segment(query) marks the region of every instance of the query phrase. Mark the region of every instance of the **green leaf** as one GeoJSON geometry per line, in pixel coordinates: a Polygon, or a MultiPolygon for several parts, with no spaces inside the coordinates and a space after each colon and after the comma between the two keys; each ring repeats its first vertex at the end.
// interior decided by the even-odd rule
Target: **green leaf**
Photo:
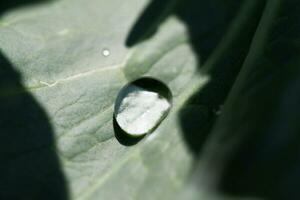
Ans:
{"type": "MultiPolygon", "coordinates": [[[[247,123],[243,120],[249,114],[245,110],[253,109],[242,96],[242,89],[250,77],[249,70],[262,51],[266,34],[271,32],[269,28],[270,20],[273,16],[273,6],[270,0],[265,10],[265,1],[257,0],[231,1],[215,0],[211,1],[181,0],[155,1],[143,0],[88,0],[60,0],[27,5],[18,9],[0,10],[3,14],[0,20],[0,130],[1,136],[0,159],[1,163],[0,174],[0,199],[76,199],[80,200],[95,199],[172,199],[183,196],[188,199],[211,198],[215,193],[206,192],[206,188],[215,188],[219,173],[215,164],[222,168],[228,162],[218,159],[219,150],[227,155],[227,142],[224,147],[219,147],[219,135],[241,134],[234,131],[237,124],[247,123]],[[149,76],[162,81],[167,84],[173,95],[173,106],[169,115],[156,130],[134,145],[130,145],[117,137],[113,124],[113,109],[115,100],[121,88],[128,83],[143,76],[149,76]],[[216,117],[213,111],[222,105],[230,91],[224,112],[215,126],[216,117]],[[109,56],[102,55],[104,50],[109,50],[109,56]],[[246,103],[238,105],[239,99],[246,103]],[[244,113],[240,116],[237,110],[244,113]]],[[[261,85],[252,80],[250,86],[261,85]]],[[[259,97],[253,96],[253,101],[260,101],[259,97]]],[[[267,69],[261,73],[266,76],[267,69]]],[[[270,103],[270,110],[275,107],[270,103]]],[[[256,117],[255,112],[251,116],[256,117]]]]}

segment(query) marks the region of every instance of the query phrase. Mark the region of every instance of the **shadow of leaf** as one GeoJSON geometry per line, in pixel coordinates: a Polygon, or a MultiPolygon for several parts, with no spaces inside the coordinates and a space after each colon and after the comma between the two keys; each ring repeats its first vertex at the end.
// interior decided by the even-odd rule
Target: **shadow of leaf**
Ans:
{"type": "MultiPolygon", "coordinates": [[[[199,73],[224,38],[234,20],[240,12],[240,10],[246,1],[239,1],[231,0],[226,2],[219,0],[210,1],[200,0],[189,0],[185,1],[177,0],[171,0],[165,1],[153,0],[146,8],[133,27],[127,39],[127,45],[131,46],[150,38],[155,32],[163,21],[172,15],[184,22],[189,32],[190,42],[198,58],[198,64],[199,73]]],[[[232,86],[246,56],[254,33],[260,18],[264,3],[262,0],[257,6],[257,10],[253,11],[252,16],[243,27],[243,34],[237,34],[235,39],[224,51],[217,59],[213,60],[213,66],[205,70],[210,75],[211,80],[205,87],[198,91],[189,99],[184,107],[191,105],[195,108],[200,106],[201,112],[197,109],[184,108],[180,114],[180,121],[184,133],[184,137],[194,153],[198,154],[201,146],[210,130],[211,125],[206,125],[214,121],[216,116],[212,114],[214,110],[218,110],[225,100],[232,86]],[[194,116],[194,121],[198,118],[200,124],[204,125],[203,131],[199,126],[195,126],[190,123],[190,116],[194,116]],[[195,148],[195,145],[189,142],[199,140],[199,147],[195,148]]]]}
{"type": "Polygon", "coordinates": [[[52,128],[45,112],[31,94],[28,93],[21,83],[21,77],[13,68],[9,61],[0,53],[0,164],[0,199],[7,200],[34,200],[47,199],[68,200],[68,193],[65,179],[56,154],[52,128]]]}
{"type": "MultiPolygon", "coordinates": [[[[169,5],[156,6],[160,0],[153,0],[143,13],[136,23],[128,37],[130,42],[126,43],[130,46],[134,45],[151,37],[155,32],[163,21],[169,16],[175,16],[183,22],[184,22],[189,32],[190,42],[198,58],[198,70],[200,74],[204,70],[211,78],[210,82],[194,94],[186,103],[179,113],[179,118],[183,133],[183,137],[187,145],[197,158],[201,155],[203,146],[211,135],[211,130],[217,117],[213,111],[218,110],[220,106],[224,103],[233,85],[248,54],[252,40],[257,28],[266,5],[266,1],[233,1],[235,0],[227,1],[215,0],[211,1],[199,0],[177,1],[173,1],[170,9],[165,8],[169,5]],[[227,43],[221,50],[217,57],[213,55],[222,43],[227,43]],[[252,3],[251,11],[245,11],[244,7],[248,6],[252,3]],[[208,68],[204,68],[208,62],[212,65],[208,68]],[[151,15],[154,16],[151,23],[151,15]],[[147,22],[143,23],[146,19],[147,22]]],[[[231,167],[230,175],[222,177],[222,183],[229,187],[232,174],[234,174],[238,164],[231,167]]],[[[243,193],[241,187],[239,195],[247,195],[247,192],[243,193]]],[[[260,181],[261,179],[257,175],[255,180],[260,181]]],[[[242,148],[236,152],[244,152],[242,148]]],[[[171,1],[163,1],[167,4],[171,1]]],[[[236,190],[234,194],[239,194],[236,190]]],[[[266,182],[270,183],[271,179],[266,182]]]]}
{"type": "Polygon", "coordinates": [[[24,6],[29,5],[30,5],[46,2],[55,1],[53,0],[9,0],[1,2],[0,7],[0,15],[5,12],[9,10],[24,6]]]}

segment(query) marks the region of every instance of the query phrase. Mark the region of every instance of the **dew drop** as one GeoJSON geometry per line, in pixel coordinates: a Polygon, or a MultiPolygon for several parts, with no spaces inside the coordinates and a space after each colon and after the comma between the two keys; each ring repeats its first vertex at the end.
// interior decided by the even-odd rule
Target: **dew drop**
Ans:
{"type": "Polygon", "coordinates": [[[110,50],[108,49],[103,49],[102,51],[102,55],[106,57],[108,57],[110,54],[110,50]]]}
{"type": "Polygon", "coordinates": [[[221,105],[216,109],[214,111],[215,115],[217,115],[217,116],[222,114],[223,109],[223,105],[221,105]]]}
{"type": "Polygon", "coordinates": [[[122,88],[116,100],[115,106],[114,117],[117,124],[124,132],[131,136],[137,137],[142,136],[153,131],[162,121],[168,114],[172,104],[172,96],[171,92],[167,86],[162,82],[152,78],[148,77],[144,77],[134,81],[128,84],[122,88]]]}

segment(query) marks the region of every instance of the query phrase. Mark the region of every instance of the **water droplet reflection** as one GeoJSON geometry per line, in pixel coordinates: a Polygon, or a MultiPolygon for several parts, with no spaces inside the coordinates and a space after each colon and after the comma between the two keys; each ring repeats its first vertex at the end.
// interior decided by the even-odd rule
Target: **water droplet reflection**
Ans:
{"type": "Polygon", "coordinates": [[[116,100],[115,107],[114,117],[117,124],[124,132],[131,136],[136,137],[142,136],[153,131],[161,122],[167,115],[171,107],[172,103],[172,96],[170,91],[168,87],[162,82],[152,78],[146,77],[132,82],[123,87],[120,92],[116,100]]]}

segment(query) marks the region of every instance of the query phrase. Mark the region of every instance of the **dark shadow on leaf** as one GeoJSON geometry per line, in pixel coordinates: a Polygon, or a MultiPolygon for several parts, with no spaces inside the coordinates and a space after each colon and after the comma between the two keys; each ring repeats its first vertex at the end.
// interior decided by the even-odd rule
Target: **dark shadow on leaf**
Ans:
{"type": "Polygon", "coordinates": [[[231,0],[226,2],[219,0],[215,1],[193,0],[152,0],[136,22],[127,38],[126,45],[130,47],[138,43],[148,39],[155,34],[160,25],[170,16],[175,16],[185,23],[189,31],[191,43],[201,59],[203,63],[216,47],[219,43],[227,29],[228,25],[236,14],[238,9],[243,1],[237,1],[231,0]]]}
{"type": "MultiPolygon", "coordinates": [[[[15,71],[13,66],[5,56],[0,51],[0,164],[0,199],[7,200],[41,200],[39,199],[51,200],[55,199],[62,200],[69,200],[68,194],[67,184],[56,153],[53,131],[46,113],[34,98],[22,85],[19,73],[15,71]]],[[[46,0],[7,0],[0,3],[0,15],[7,11],[23,6],[30,6],[37,3],[46,2],[46,0]]]]}
{"type": "Polygon", "coordinates": [[[10,10],[13,9],[24,6],[31,5],[29,6],[36,4],[46,2],[53,1],[55,0],[2,0],[1,4],[0,5],[0,15],[5,12],[10,10]]]}
{"type": "Polygon", "coordinates": [[[51,200],[55,199],[60,200],[69,200],[65,177],[63,173],[56,153],[53,131],[48,118],[45,112],[39,104],[29,92],[22,86],[21,77],[14,69],[11,63],[0,53],[0,164],[0,199],[7,200],[51,200]]]}
{"type": "Polygon", "coordinates": [[[206,141],[213,124],[214,124],[216,118],[214,113],[206,106],[190,105],[188,105],[180,111],[180,117],[182,130],[184,131],[184,138],[190,149],[195,155],[196,156],[198,156],[201,151],[203,145],[206,141]]]}
{"type": "Polygon", "coordinates": [[[163,0],[161,1],[153,1],[147,8],[140,17],[139,19],[134,26],[129,36],[127,37],[126,42],[126,46],[132,46],[144,40],[148,39],[157,32],[158,24],[166,18],[169,14],[169,5],[175,0],[163,0]]]}
{"type": "Polygon", "coordinates": [[[241,93],[232,103],[239,101],[240,105],[231,108],[233,120],[241,123],[239,128],[235,131],[236,126],[228,126],[230,132],[228,137],[237,137],[229,135],[234,133],[245,136],[236,149],[230,156],[228,163],[225,167],[221,178],[220,189],[229,194],[255,196],[270,200],[281,200],[285,199],[294,200],[300,199],[299,181],[300,179],[300,161],[299,157],[300,147],[300,124],[299,126],[300,112],[299,106],[300,98],[300,62],[299,55],[300,51],[299,44],[295,41],[300,41],[300,1],[296,0],[287,0],[282,2],[271,22],[271,30],[264,39],[264,43],[263,54],[255,60],[255,64],[248,70],[249,78],[243,83],[241,93]],[[239,120],[237,116],[242,116],[243,120],[239,120]]]}
{"type": "MultiPolygon", "coordinates": [[[[151,37],[163,22],[170,16],[175,16],[185,24],[189,32],[190,42],[198,58],[198,66],[199,72],[209,58],[220,43],[227,32],[231,24],[235,19],[241,7],[245,1],[238,1],[232,0],[228,1],[218,0],[211,1],[199,0],[169,0],[167,1],[153,0],[145,10],[132,28],[127,40],[127,45],[130,47],[151,37]],[[167,8],[170,3],[172,8],[167,8]]],[[[192,96],[188,101],[184,107],[191,105],[195,108],[198,106],[207,110],[203,113],[190,109],[185,109],[180,112],[180,121],[184,134],[183,136],[191,150],[198,156],[202,145],[206,139],[210,131],[211,123],[215,121],[216,115],[208,113],[218,109],[222,105],[226,98],[228,93],[232,86],[246,56],[254,33],[258,24],[264,3],[262,2],[258,9],[253,13],[253,17],[245,27],[242,34],[238,35],[235,42],[215,62],[213,67],[207,72],[211,80],[206,86],[192,96]],[[198,124],[196,126],[192,124],[189,116],[193,116],[193,122],[198,124]],[[203,124],[203,129],[198,125],[203,124]]]]}

